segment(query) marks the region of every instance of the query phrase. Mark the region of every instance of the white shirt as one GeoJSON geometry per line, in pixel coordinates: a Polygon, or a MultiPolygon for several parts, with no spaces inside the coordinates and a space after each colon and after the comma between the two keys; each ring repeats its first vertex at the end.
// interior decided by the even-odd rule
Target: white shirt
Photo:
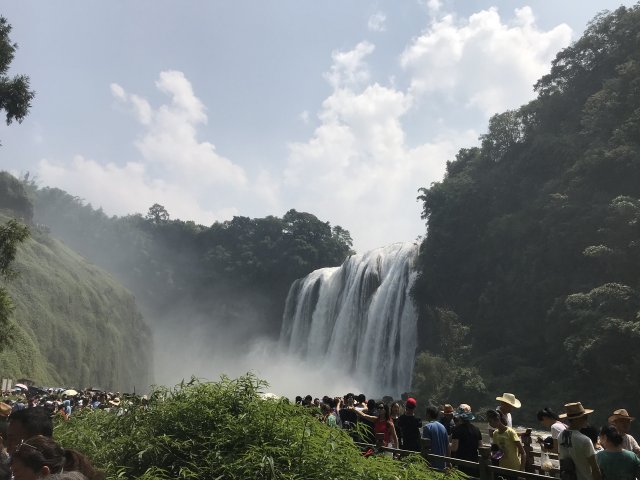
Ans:
{"type": "Polygon", "coordinates": [[[577,480],[592,480],[591,464],[589,462],[589,458],[595,455],[595,450],[593,444],[589,438],[577,430],[565,430],[566,433],[562,433],[558,439],[559,459],[572,458],[576,468],[577,480]]]}
{"type": "Polygon", "coordinates": [[[551,435],[552,439],[557,440],[561,432],[565,430],[567,427],[565,424],[560,421],[556,421],[555,423],[551,425],[550,430],[551,428],[551,435]]]}

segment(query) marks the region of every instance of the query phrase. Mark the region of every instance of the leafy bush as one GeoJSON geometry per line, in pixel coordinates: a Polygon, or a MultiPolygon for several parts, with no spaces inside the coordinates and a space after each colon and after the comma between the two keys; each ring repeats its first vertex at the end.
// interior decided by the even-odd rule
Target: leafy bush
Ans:
{"type": "Polygon", "coordinates": [[[119,413],[100,411],[80,413],[69,421],[56,425],[55,436],[64,446],[77,448],[87,454],[97,466],[104,469],[110,478],[167,479],[334,479],[439,479],[443,475],[432,470],[420,456],[412,455],[401,461],[379,456],[365,458],[346,432],[323,424],[314,417],[313,410],[291,404],[285,400],[262,399],[260,395],[267,384],[250,374],[236,379],[222,378],[219,382],[211,383],[193,379],[172,389],[158,388],[150,395],[148,408],[135,401],[123,407],[119,413]]]}

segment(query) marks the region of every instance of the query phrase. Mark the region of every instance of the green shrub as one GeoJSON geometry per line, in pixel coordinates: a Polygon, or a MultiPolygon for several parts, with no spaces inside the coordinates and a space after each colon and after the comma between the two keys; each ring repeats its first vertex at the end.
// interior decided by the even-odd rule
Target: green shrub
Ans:
{"type": "Polygon", "coordinates": [[[110,478],[167,479],[287,479],[312,480],[347,479],[351,480],[400,479],[414,480],[442,478],[442,474],[431,470],[419,455],[412,455],[400,461],[380,456],[365,458],[346,432],[322,424],[312,414],[313,410],[291,404],[285,400],[262,399],[260,395],[267,384],[250,374],[236,379],[223,378],[218,382],[203,382],[193,379],[172,389],[158,388],[150,395],[148,407],[143,407],[137,400],[122,406],[121,412],[88,411],[77,414],[70,421],[56,424],[55,437],[66,447],[77,448],[89,456],[96,466],[105,470],[110,478]]]}

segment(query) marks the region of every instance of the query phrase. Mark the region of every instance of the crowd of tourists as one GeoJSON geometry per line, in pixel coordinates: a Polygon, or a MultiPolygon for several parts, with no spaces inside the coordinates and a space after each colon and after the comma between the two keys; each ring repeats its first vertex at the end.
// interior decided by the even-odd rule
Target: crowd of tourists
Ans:
{"type": "MultiPolygon", "coordinates": [[[[314,399],[309,395],[295,398],[297,403],[318,407],[322,413],[322,420],[331,426],[349,430],[356,439],[368,444],[403,450],[420,451],[422,442],[427,444],[431,454],[474,462],[478,462],[479,450],[483,445],[482,432],[470,405],[464,403],[455,408],[450,404],[426,406],[424,420],[417,416],[417,401],[410,397],[401,402],[367,400],[364,394],[356,395],[349,393],[343,397],[314,399]]],[[[583,407],[579,401],[564,405],[564,412],[557,414],[547,406],[537,412],[537,419],[550,434],[536,439],[541,451],[540,468],[549,472],[554,467],[548,454],[557,454],[562,478],[581,480],[629,480],[640,479],[640,447],[629,431],[634,418],[623,408],[613,410],[606,425],[598,429],[590,425],[588,419],[593,410],[583,407]]],[[[514,430],[512,414],[523,405],[511,392],[496,397],[497,407],[481,413],[488,425],[488,434],[492,464],[512,470],[524,471],[527,464],[527,455],[522,434],[529,435],[530,431],[514,430]]],[[[443,470],[450,466],[445,459],[434,458],[431,462],[432,467],[443,470]]],[[[465,464],[457,468],[472,476],[478,476],[478,467],[465,464]]]]}
{"type": "MultiPolygon", "coordinates": [[[[425,444],[432,455],[431,467],[442,470],[451,467],[445,456],[476,463],[456,466],[470,476],[477,476],[479,451],[483,445],[482,422],[487,422],[492,464],[520,472],[525,470],[528,461],[522,433],[513,428],[513,416],[522,403],[514,394],[506,393],[496,397],[497,408],[483,411],[477,419],[470,405],[462,403],[456,409],[450,404],[426,406],[424,420],[418,415],[418,403],[412,396],[397,402],[387,396],[380,401],[349,393],[343,397],[296,397],[296,403],[317,409],[319,419],[331,427],[346,429],[359,443],[384,447],[391,456],[394,449],[419,452],[425,444]]],[[[29,389],[14,391],[0,402],[0,480],[34,480],[40,478],[79,480],[100,480],[105,475],[94,468],[86,457],[76,450],[62,448],[53,438],[53,420],[56,416],[65,422],[79,410],[109,410],[121,415],[134,403],[144,409],[148,404],[146,396],[125,395],[97,390],[29,389]]],[[[593,410],[576,402],[566,404],[560,415],[546,407],[537,412],[537,420],[550,432],[546,438],[537,438],[542,455],[540,464],[543,470],[551,470],[551,463],[545,465],[546,454],[557,453],[563,478],[579,480],[627,480],[640,479],[640,446],[629,433],[633,417],[623,408],[613,410],[606,425],[598,429],[589,425],[588,419],[593,410]]]]}

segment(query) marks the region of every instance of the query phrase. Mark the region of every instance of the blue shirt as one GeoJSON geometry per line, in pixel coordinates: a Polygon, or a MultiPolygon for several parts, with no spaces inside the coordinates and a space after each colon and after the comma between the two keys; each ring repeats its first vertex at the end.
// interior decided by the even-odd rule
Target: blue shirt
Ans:
{"type": "MultiPolygon", "coordinates": [[[[431,441],[431,453],[436,455],[445,456],[447,455],[448,451],[449,442],[446,428],[439,421],[431,421],[423,426],[423,438],[430,439],[431,441]]],[[[446,468],[443,460],[433,460],[431,464],[433,468],[442,469],[446,468]]]]}

